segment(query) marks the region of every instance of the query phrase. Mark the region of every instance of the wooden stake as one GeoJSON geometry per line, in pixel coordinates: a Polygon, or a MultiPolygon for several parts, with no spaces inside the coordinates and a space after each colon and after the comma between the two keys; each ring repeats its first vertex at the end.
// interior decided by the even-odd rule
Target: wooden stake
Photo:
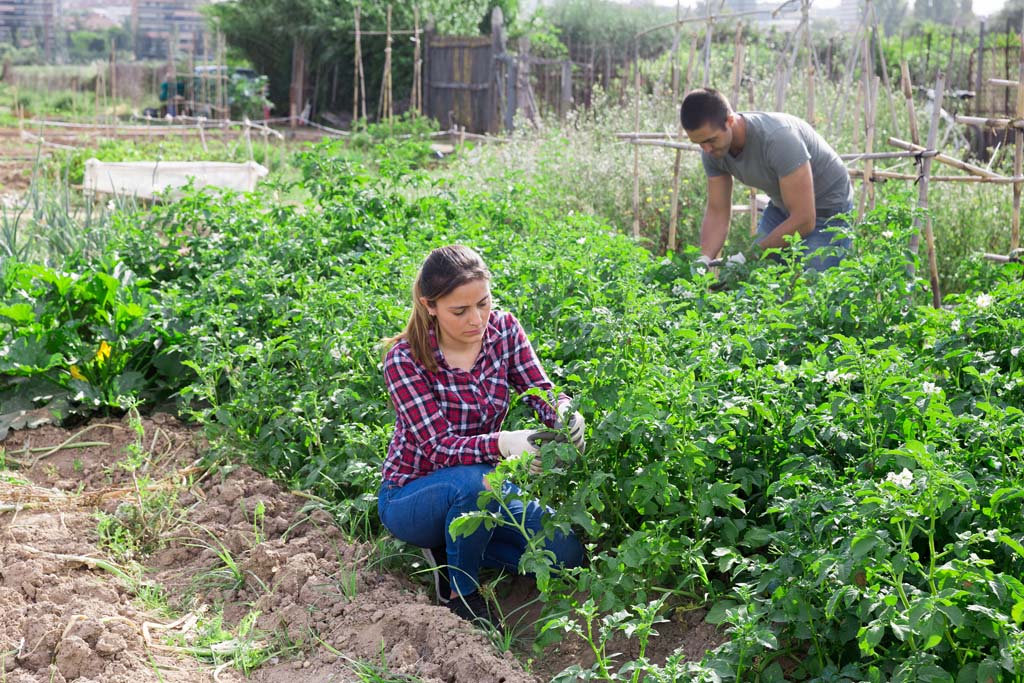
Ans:
{"type": "Polygon", "coordinates": [[[802,16],[805,31],[807,55],[806,80],[807,78],[807,102],[806,119],[813,127],[815,123],[815,79],[814,48],[809,15],[810,0],[802,0],[801,6],[802,16]]]}
{"type": "Polygon", "coordinates": [[[757,235],[758,225],[757,194],[756,188],[751,187],[749,190],[750,222],[750,236],[753,237],[757,235]]]}
{"type": "Polygon", "coordinates": [[[732,72],[732,88],[730,94],[730,103],[733,108],[739,110],[739,97],[743,71],[744,45],[742,41],[742,24],[738,22],[733,44],[734,50],[734,56],[732,72]]]}
{"type": "MultiPolygon", "coordinates": [[[[634,239],[640,237],[640,207],[639,146],[634,146],[634,164],[633,173],[634,177],[633,196],[633,209],[634,213],[632,231],[634,239]]],[[[635,132],[640,133],[640,82],[639,59],[639,41],[636,41],[635,50],[636,67],[634,73],[634,125],[635,132]]]]}
{"type": "Polygon", "coordinates": [[[911,139],[914,145],[920,145],[920,140],[915,107],[913,99],[911,79],[907,62],[904,59],[901,63],[901,87],[906,103],[908,114],[911,139]]]}
{"type": "MultiPolygon", "coordinates": [[[[353,106],[352,113],[353,125],[359,118],[360,86],[362,82],[361,32],[360,27],[360,5],[356,4],[354,10],[355,43],[354,52],[353,93],[353,106]]],[[[365,110],[365,102],[364,100],[363,111],[363,118],[366,119],[365,110]]],[[[363,92],[365,97],[365,89],[363,92]]]]}
{"type": "MultiPolygon", "coordinates": [[[[673,175],[669,222],[666,248],[670,252],[676,252],[677,229],[679,216],[679,193],[682,150],[676,149],[674,153],[673,175]]],[[[677,23],[674,28],[674,33],[672,53],[672,99],[673,107],[677,106],[680,101],[679,85],[680,85],[678,57],[679,45],[681,38],[681,26],[677,23]]],[[[677,135],[680,142],[683,140],[684,131],[677,114],[677,135]]],[[[681,2],[677,0],[676,9],[676,18],[678,23],[681,13],[681,2]]]]}
{"type": "MultiPolygon", "coordinates": [[[[1024,184],[1016,182],[1013,187],[1013,207],[1010,244],[1010,250],[1012,251],[1018,248],[1020,239],[1020,217],[1022,190],[1024,184]]],[[[1024,22],[1022,22],[1021,41],[1018,68],[1018,82],[1015,113],[1018,119],[1024,119],[1024,22]]],[[[1014,177],[1021,176],[1024,165],[1024,130],[1017,128],[1014,134],[1015,141],[1014,162],[1014,177]]]]}
{"type": "Polygon", "coordinates": [[[388,3],[387,10],[385,61],[385,70],[382,88],[383,88],[384,107],[382,109],[382,115],[390,122],[393,117],[392,82],[392,59],[391,61],[393,39],[392,32],[392,6],[388,3]]]}
{"type": "MultiPolygon", "coordinates": [[[[868,88],[867,104],[868,112],[865,150],[868,155],[872,154],[877,120],[879,80],[878,76],[871,76],[868,88]]],[[[874,184],[871,179],[874,168],[874,161],[868,156],[865,161],[865,171],[866,175],[864,185],[865,190],[862,200],[859,215],[863,216],[865,207],[864,200],[866,200],[868,210],[873,210],[875,206],[875,191],[874,184]]]]}
{"type": "MultiPolygon", "coordinates": [[[[933,307],[939,308],[941,304],[941,295],[939,286],[934,237],[930,221],[924,220],[924,226],[928,255],[933,307]]],[[[945,85],[945,75],[944,71],[939,71],[936,81],[935,90],[935,100],[928,134],[927,149],[933,149],[937,139],[941,109],[945,85]]],[[[926,156],[922,162],[922,171],[919,185],[918,208],[925,212],[928,207],[928,192],[932,160],[931,156],[926,156]]],[[[922,217],[920,213],[914,219],[914,224],[917,230],[911,237],[910,246],[911,251],[916,254],[919,248],[919,239],[922,222],[922,217]]],[[[912,275],[915,269],[910,264],[907,271],[912,275]]]]}
{"type": "Polygon", "coordinates": [[[113,103],[112,122],[116,128],[117,118],[116,110],[117,104],[117,71],[116,48],[116,43],[114,39],[111,39],[110,44],[111,53],[110,56],[110,71],[111,93],[111,99],[113,103]]]}
{"type": "MultiPolygon", "coordinates": [[[[946,165],[959,169],[986,179],[992,179],[999,178],[999,175],[985,168],[979,167],[941,153],[934,155],[935,160],[946,165]]],[[[920,152],[925,150],[925,147],[909,143],[894,137],[888,137],[888,144],[903,150],[914,152],[920,152]]]]}
{"type": "Polygon", "coordinates": [[[414,67],[411,99],[411,109],[418,114],[422,114],[422,70],[421,43],[418,6],[414,6],[414,52],[413,63],[414,67]]]}
{"type": "Polygon", "coordinates": [[[706,28],[704,48],[704,61],[703,88],[709,87],[710,77],[711,46],[713,31],[713,23],[711,13],[711,2],[705,2],[706,12],[706,28]]]}
{"type": "Polygon", "coordinates": [[[689,57],[686,74],[686,83],[684,92],[688,93],[692,87],[692,80],[693,70],[695,63],[698,37],[695,33],[691,40],[691,44],[689,57]]]}

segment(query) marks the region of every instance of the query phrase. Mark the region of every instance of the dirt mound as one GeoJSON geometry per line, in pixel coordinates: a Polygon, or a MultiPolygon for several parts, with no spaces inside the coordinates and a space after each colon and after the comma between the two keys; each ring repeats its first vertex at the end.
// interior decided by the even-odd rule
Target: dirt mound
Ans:
{"type": "MultiPolygon", "coordinates": [[[[0,680],[13,683],[242,680],[237,668],[249,671],[249,679],[262,683],[295,683],[362,680],[375,668],[386,677],[406,675],[428,683],[515,683],[548,680],[573,662],[588,667],[589,648],[567,640],[536,659],[528,673],[511,652],[500,653],[482,632],[429,601],[422,587],[400,573],[388,572],[388,547],[347,540],[319,499],[285,489],[246,466],[200,464],[206,446],[196,431],[165,414],[150,418],[102,422],[70,431],[51,426],[11,432],[2,444],[5,461],[20,468],[0,473],[0,680]]],[[[680,646],[694,659],[722,640],[719,634],[695,615],[663,625],[647,654],[659,660],[680,646]]],[[[514,579],[502,600],[506,613],[525,604],[525,625],[537,617],[536,590],[529,579],[514,579]]],[[[525,626],[517,646],[523,659],[529,659],[530,629],[525,626]]],[[[616,651],[631,654],[631,644],[616,643],[616,651]]]]}

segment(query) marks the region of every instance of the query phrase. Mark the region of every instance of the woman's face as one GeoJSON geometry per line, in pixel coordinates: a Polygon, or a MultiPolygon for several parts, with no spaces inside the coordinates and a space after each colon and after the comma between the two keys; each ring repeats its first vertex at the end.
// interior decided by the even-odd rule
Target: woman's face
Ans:
{"type": "Polygon", "coordinates": [[[446,295],[439,298],[431,305],[424,297],[420,300],[436,318],[439,341],[451,346],[475,344],[481,340],[488,322],[492,304],[488,279],[481,279],[468,282],[456,288],[446,295]]]}

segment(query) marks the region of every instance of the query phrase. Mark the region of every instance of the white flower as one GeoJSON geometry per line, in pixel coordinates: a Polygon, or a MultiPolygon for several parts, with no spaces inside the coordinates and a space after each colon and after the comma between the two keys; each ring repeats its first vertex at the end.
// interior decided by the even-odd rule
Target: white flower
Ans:
{"type": "Polygon", "coordinates": [[[718,321],[724,318],[724,312],[717,312],[713,314],[712,313],[712,318],[716,321],[718,321]]]}
{"type": "Polygon", "coordinates": [[[776,372],[781,374],[785,372],[788,368],[784,362],[780,360],[778,363],[773,366],[776,372]]]}
{"type": "Polygon", "coordinates": [[[885,481],[906,489],[910,489],[913,484],[913,473],[906,468],[905,468],[898,474],[891,472],[887,475],[885,481]]]}
{"type": "Polygon", "coordinates": [[[925,381],[923,384],[922,389],[925,394],[929,394],[933,395],[942,393],[942,389],[932,382],[925,381]]]}
{"type": "Polygon", "coordinates": [[[332,358],[336,361],[340,361],[342,356],[341,349],[337,347],[330,348],[330,354],[332,358]]]}
{"type": "Polygon", "coordinates": [[[1010,350],[1010,352],[1011,356],[1015,358],[1019,356],[1021,349],[1021,347],[1015,347],[1010,350]]]}
{"type": "Polygon", "coordinates": [[[982,293],[977,296],[975,300],[975,304],[980,308],[985,308],[991,305],[994,299],[990,295],[986,293],[982,293]]]}
{"type": "Polygon", "coordinates": [[[837,370],[831,370],[826,373],[825,378],[826,382],[831,385],[837,384],[841,381],[849,381],[854,379],[855,375],[849,372],[841,373],[837,370]]]}
{"type": "Polygon", "coordinates": [[[891,230],[886,230],[881,233],[881,234],[884,238],[889,239],[893,238],[894,234],[895,233],[891,230]]]}
{"type": "Polygon", "coordinates": [[[585,244],[586,241],[586,237],[581,237],[576,240],[577,244],[581,245],[585,244]]]}
{"type": "Polygon", "coordinates": [[[958,319],[954,319],[951,324],[951,328],[953,332],[960,332],[961,328],[961,321],[958,319]]]}

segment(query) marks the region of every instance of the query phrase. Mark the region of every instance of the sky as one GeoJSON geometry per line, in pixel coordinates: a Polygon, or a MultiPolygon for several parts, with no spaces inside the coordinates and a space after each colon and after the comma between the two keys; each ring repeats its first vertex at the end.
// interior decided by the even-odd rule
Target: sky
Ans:
{"type": "MultiPolygon", "coordinates": [[[[1006,0],[973,0],[973,9],[976,15],[981,16],[989,16],[999,11],[1004,5],[1006,0]]],[[[825,8],[838,6],[840,0],[814,0],[813,6],[825,8]]],[[[663,6],[675,7],[677,0],[653,0],[656,5],[663,6]]],[[[683,0],[683,6],[689,6],[694,4],[691,0],[683,0]]],[[[631,0],[613,0],[627,5],[631,0]]]]}

